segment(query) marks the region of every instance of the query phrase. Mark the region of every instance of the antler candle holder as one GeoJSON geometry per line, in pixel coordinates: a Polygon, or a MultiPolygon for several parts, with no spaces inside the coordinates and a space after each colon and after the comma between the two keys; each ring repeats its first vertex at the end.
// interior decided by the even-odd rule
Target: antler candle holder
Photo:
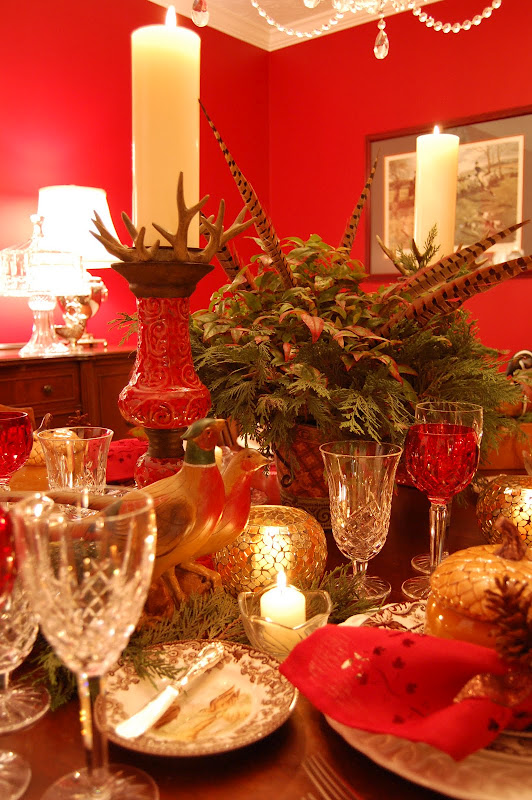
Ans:
{"type": "Polygon", "coordinates": [[[178,228],[173,234],[153,222],[153,226],[171,246],[160,247],[160,239],[149,247],[145,245],[145,227],[137,229],[125,212],[121,216],[133,242],[132,248],[125,246],[108,232],[96,213],[94,223],[99,233],[92,234],[121,262],[112,264],[112,268],[125,278],[137,300],[138,336],[136,360],[130,381],[119,395],[119,410],[126,421],[144,427],[149,441],[148,452],[138,461],[135,476],[138,485],[145,485],[175,472],[181,465],[184,454],[180,433],[193,422],[206,416],[211,404],[209,391],[201,382],[194,369],[189,336],[189,300],[199,281],[213,269],[209,262],[225,243],[249,227],[253,220],[244,222],[245,208],[227,230],[222,229],[226,203],[221,199],[217,219],[203,217],[201,230],[207,239],[205,248],[188,248],[187,236],[190,223],[209,199],[208,194],[190,208],[185,205],[183,186],[183,172],[178,180],[177,195],[178,228]]]}

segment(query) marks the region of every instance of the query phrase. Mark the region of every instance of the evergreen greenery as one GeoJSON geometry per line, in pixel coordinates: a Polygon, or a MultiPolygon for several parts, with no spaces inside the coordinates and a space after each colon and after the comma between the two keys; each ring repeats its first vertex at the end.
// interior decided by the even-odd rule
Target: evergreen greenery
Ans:
{"type": "MultiPolygon", "coordinates": [[[[503,425],[512,425],[496,411],[503,402],[514,402],[519,392],[500,371],[499,353],[482,345],[465,310],[437,315],[423,327],[413,320],[402,319],[385,337],[378,330],[390,319],[404,298],[394,298],[393,289],[365,292],[360,284],[366,276],[360,263],[350,259],[345,249],[331,247],[315,234],[306,241],[295,238],[285,241],[285,251],[297,285],[288,289],[277,272],[262,257],[256,258],[257,272],[249,285],[249,271],[241,270],[233,281],[213,294],[209,308],[192,314],[191,339],[197,372],[211,393],[214,415],[235,419],[244,435],[255,438],[266,451],[289,446],[297,422],[316,424],[328,438],[372,438],[376,440],[401,442],[412,420],[415,403],[426,399],[464,400],[481,404],[485,411],[483,449],[493,444],[503,425]]],[[[418,258],[418,264],[425,264],[427,252],[434,250],[433,237],[418,258]]]]}

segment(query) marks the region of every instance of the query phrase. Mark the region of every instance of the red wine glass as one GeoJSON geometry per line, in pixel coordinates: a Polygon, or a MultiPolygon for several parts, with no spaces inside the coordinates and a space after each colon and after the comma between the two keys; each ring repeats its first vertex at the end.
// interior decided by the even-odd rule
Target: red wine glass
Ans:
{"type": "Polygon", "coordinates": [[[16,562],[14,546],[14,539],[11,520],[7,512],[0,508],[0,610],[2,609],[7,599],[10,595],[13,587],[16,575],[16,562]]]}
{"type": "MultiPolygon", "coordinates": [[[[18,800],[25,792],[29,784],[31,776],[31,769],[25,760],[17,754],[6,750],[0,750],[0,792],[3,800],[18,800]]],[[[0,510],[0,613],[9,600],[16,576],[16,562],[14,546],[14,539],[10,517],[8,513],[0,510]]]]}
{"type": "Polygon", "coordinates": [[[402,585],[402,591],[409,598],[415,600],[426,599],[430,590],[430,575],[441,562],[447,522],[449,501],[469,484],[477,470],[482,432],[483,410],[481,406],[463,402],[439,401],[429,401],[416,405],[415,420],[407,435],[405,445],[405,466],[414,486],[426,494],[430,502],[430,551],[429,574],[407,579],[402,585]]]}
{"type": "Polygon", "coordinates": [[[31,453],[33,442],[31,419],[27,413],[20,411],[2,411],[0,415],[0,489],[8,489],[10,480],[13,474],[24,465],[31,453]]]}

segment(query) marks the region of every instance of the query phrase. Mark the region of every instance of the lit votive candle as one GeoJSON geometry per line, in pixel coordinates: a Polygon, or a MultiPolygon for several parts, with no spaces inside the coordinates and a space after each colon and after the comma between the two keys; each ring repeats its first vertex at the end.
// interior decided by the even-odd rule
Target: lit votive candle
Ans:
{"type": "Polygon", "coordinates": [[[281,570],[277,576],[277,585],[263,594],[260,603],[260,616],[276,623],[292,629],[306,621],[306,603],[304,594],[295,587],[286,584],[286,574],[281,570]]]}

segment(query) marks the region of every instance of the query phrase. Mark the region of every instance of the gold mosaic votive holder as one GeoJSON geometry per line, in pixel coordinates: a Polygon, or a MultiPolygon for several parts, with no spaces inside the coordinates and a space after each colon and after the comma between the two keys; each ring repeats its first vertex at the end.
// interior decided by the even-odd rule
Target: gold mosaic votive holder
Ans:
{"type": "Polygon", "coordinates": [[[280,661],[284,660],[296,645],[316,630],[326,624],[332,609],[332,602],[328,592],[321,590],[309,590],[302,592],[305,598],[305,612],[306,620],[295,627],[286,626],[261,615],[261,598],[269,589],[269,587],[259,591],[248,591],[239,593],[238,600],[244,630],[252,646],[261,651],[267,653],[280,661]]]}
{"type": "Polygon", "coordinates": [[[274,583],[279,572],[284,571],[289,582],[304,590],[309,588],[323,575],[327,557],[327,543],[323,529],[313,516],[301,509],[287,506],[265,505],[251,507],[247,528],[230,544],[213,555],[214,567],[219,573],[225,590],[236,597],[240,592],[261,590],[274,583]]]}
{"type": "Polygon", "coordinates": [[[481,494],[477,502],[477,519],[482,532],[487,541],[495,543],[501,540],[501,533],[492,526],[500,514],[504,515],[516,525],[523,540],[527,545],[532,546],[532,476],[502,474],[495,477],[481,494]]]}

